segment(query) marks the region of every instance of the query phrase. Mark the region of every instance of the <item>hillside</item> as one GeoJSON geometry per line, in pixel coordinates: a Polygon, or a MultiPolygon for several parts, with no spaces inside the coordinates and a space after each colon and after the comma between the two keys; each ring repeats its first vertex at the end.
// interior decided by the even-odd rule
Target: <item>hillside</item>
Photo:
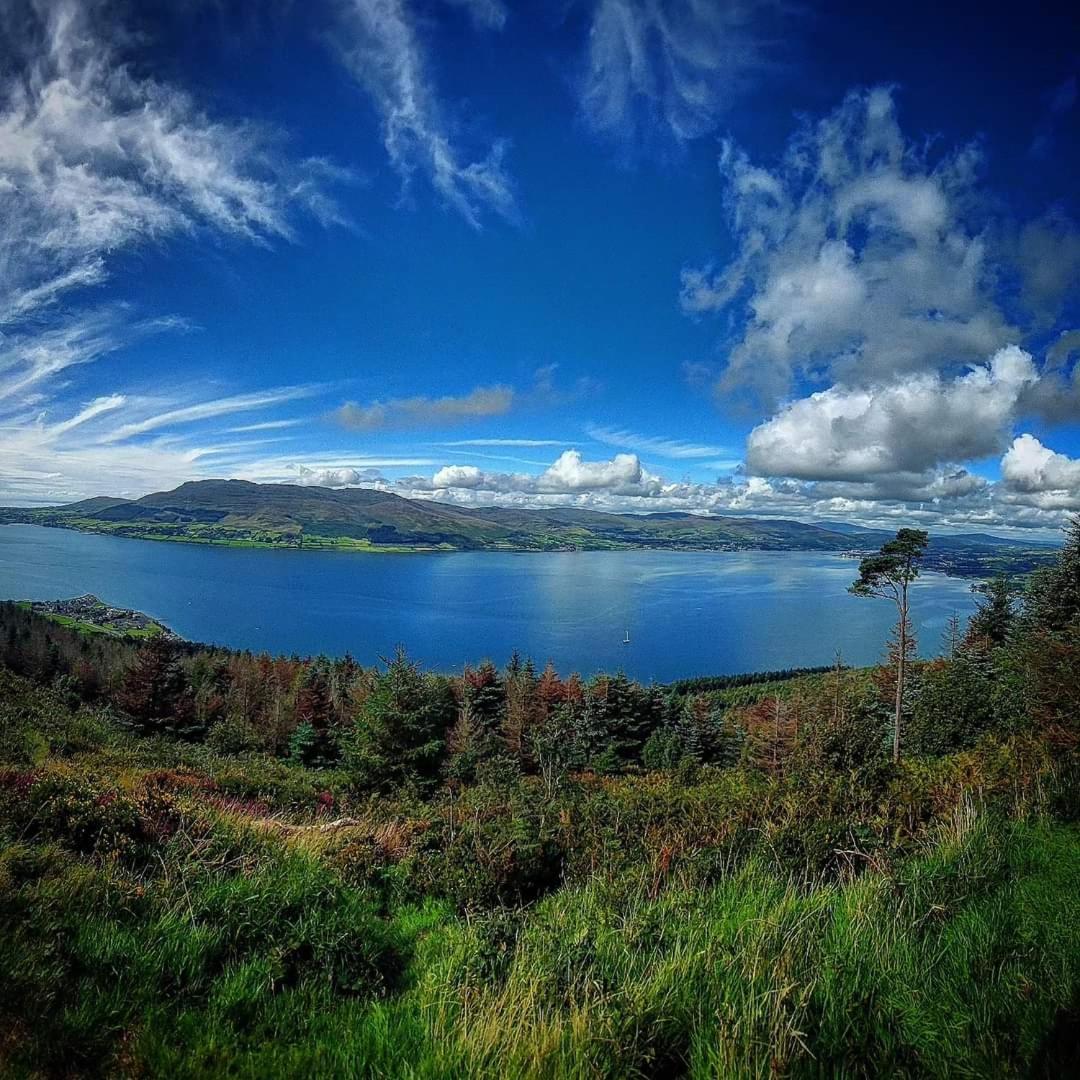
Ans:
{"type": "Polygon", "coordinates": [[[850,539],[828,529],[793,521],[703,517],[689,514],[618,515],[573,508],[526,510],[495,508],[473,509],[405,498],[391,493],[361,488],[339,489],[256,483],[234,480],[188,482],[172,491],[155,493],[135,500],[93,499],[69,505],[39,509],[7,509],[0,512],[5,523],[17,521],[142,537],[320,547],[354,545],[396,549],[411,548],[534,550],[645,547],[700,550],[742,548],[841,550],[850,546],[850,539]]]}
{"type": "MultiPolygon", "coordinates": [[[[890,534],[849,524],[813,524],[775,518],[709,517],[685,513],[615,514],[577,508],[465,508],[363,488],[334,489],[230,480],[188,481],[174,490],[130,500],[99,497],[57,507],[0,509],[0,523],[28,523],[139,538],[233,545],[381,551],[452,550],[492,550],[515,551],[651,549],[696,551],[755,550],[859,551],[874,548],[890,534]]],[[[977,534],[936,536],[932,542],[927,565],[950,573],[980,575],[1001,571],[1019,573],[1043,564],[1053,556],[1053,546],[977,534]]]]}

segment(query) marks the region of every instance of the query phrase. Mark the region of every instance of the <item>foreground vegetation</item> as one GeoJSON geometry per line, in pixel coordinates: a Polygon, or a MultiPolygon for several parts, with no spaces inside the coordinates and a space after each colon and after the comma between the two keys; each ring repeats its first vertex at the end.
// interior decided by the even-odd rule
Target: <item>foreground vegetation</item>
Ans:
{"type": "Polygon", "coordinates": [[[1022,602],[999,581],[966,628],[952,627],[937,661],[908,662],[901,703],[901,757],[892,762],[897,650],[875,671],[829,670],[645,687],[617,675],[584,682],[514,659],[501,670],[487,663],[454,679],[420,672],[403,654],[376,670],[343,660],[260,657],[169,642],[89,638],[9,604],[0,610],[0,1074],[18,1076],[883,1076],[1065,1076],[1080,1068],[1080,527],[1055,566],[1032,581],[1022,602]]]}

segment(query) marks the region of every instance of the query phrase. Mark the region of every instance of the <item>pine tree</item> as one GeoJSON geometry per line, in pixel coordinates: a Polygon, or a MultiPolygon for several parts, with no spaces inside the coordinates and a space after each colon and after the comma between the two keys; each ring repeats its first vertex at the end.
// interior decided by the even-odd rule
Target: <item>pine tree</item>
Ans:
{"type": "Polygon", "coordinates": [[[184,735],[196,734],[192,722],[193,718],[186,677],[179,661],[175,645],[161,635],[149,639],[140,649],[133,667],[125,674],[118,697],[118,703],[136,722],[146,732],[167,732],[184,735]]]}
{"type": "Polygon", "coordinates": [[[989,581],[974,585],[971,591],[984,597],[969,621],[965,644],[990,648],[1000,647],[1007,644],[1013,627],[1015,611],[1016,589],[1005,575],[999,575],[989,581]]]}
{"type": "Polygon", "coordinates": [[[1040,631],[1058,632],[1080,619],[1080,515],[1071,518],[1066,531],[1066,542],[1054,566],[1040,571],[1033,575],[1024,603],[1024,627],[1027,632],[1040,631]]]}
{"type": "Polygon", "coordinates": [[[897,608],[896,639],[896,668],[893,739],[893,760],[896,764],[900,758],[902,716],[904,704],[904,686],[909,652],[905,636],[909,629],[909,590],[912,583],[919,575],[920,565],[928,543],[928,534],[924,531],[904,528],[897,531],[896,538],[885,543],[877,554],[862,559],[859,568],[859,576],[849,589],[853,595],[890,599],[897,608]]]}
{"type": "Polygon", "coordinates": [[[422,673],[400,648],[385,671],[375,675],[371,691],[364,702],[353,728],[343,735],[346,767],[358,789],[389,791],[406,784],[425,789],[435,783],[446,752],[446,736],[454,720],[456,706],[448,681],[422,673]]]}

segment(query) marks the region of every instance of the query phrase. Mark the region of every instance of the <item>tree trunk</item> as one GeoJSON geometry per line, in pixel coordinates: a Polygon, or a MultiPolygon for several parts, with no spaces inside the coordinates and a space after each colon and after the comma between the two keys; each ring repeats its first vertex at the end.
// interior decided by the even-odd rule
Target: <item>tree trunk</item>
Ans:
{"type": "Polygon", "coordinates": [[[893,763],[898,765],[900,758],[900,734],[906,661],[908,613],[907,591],[905,586],[900,607],[899,644],[899,651],[897,661],[897,669],[893,744],[893,763]]]}

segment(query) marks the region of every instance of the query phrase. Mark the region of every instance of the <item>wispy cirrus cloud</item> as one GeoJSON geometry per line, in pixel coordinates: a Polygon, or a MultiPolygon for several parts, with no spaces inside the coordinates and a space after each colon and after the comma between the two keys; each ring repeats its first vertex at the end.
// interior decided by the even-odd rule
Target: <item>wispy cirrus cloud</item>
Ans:
{"type": "MultiPolygon", "coordinates": [[[[490,212],[512,221],[518,216],[512,181],[503,164],[508,144],[499,139],[478,156],[461,149],[466,136],[450,118],[436,90],[418,19],[407,0],[333,0],[338,18],[330,41],[341,62],[370,98],[381,121],[385,150],[407,193],[415,174],[423,175],[440,197],[473,228],[480,229],[485,215],[490,212]]],[[[479,0],[462,0],[480,26],[499,28],[506,17],[503,5],[479,0]]]]}
{"type": "Polygon", "coordinates": [[[670,459],[692,459],[715,458],[730,456],[732,452],[726,448],[714,445],[694,443],[689,441],[660,436],[648,436],[636,432],[590,424],[586,428],[586,433],[594,440],[603,444],[625,448],[670,459]]]}
{"type": "Polygon", "coordinates": [[[506,447],[531,448],[561,446],[565,444],[565,440],[520,438],[476,438],[450,441],[441,443],[442,446],[455,447],[506,447]]]}
{"type": "Polygon", "coordinates": [[[508,12],[505,4],[498,0],[445,0],[450,6],[460,8],[465,10],[478,28],[499,30],[503,28],[507,20],[508,12]]]}
{"type": "MultiPolygon", "coordinates": [[[[152,431],[164,428],[173,428],[217,417],[262,410],[274,406],[315,396],[325,388],[317,385],[305,385],[278,388],[201,401],[161,411],[116,427],[100,440],[105,443],[125,441],[152,431]]],[[[272,420],[275,426],[281,426],[272,420]]]]}
{"type": "Polygon", "coordinates": [[[768,28],[784,7],[774,0],[673,0],[594,0],[591,11],[585,68],[580,85],[581,105],[586,122],[596,132],[629,147],[655,142],[658,137],[684,142],[710,132],[741,93],[770,63],[776,40],[768,28]]]}
{"type": "Polygon", "coordinates": [[[0,411],[40,400],[46,383],[71,368],[90,363],[132,342],[153,334],[183,328],[183,321],[154,319],[133,321],[126,319],[127,311],[120,305],[111,305],[66,317],[53,325],[0,335],[0,411]]]}
{"type": "MultiPolygon", "coordinates": [[[[249,393],[198,397],[189,391],[182,397],[113,392],[86,400],[63,403],[41,402],[28,411],[0,413],[0,504],[35,504],[71,501],[93,495],[136,495],[172,487],[186,480],[233,474],[255,461],[265,460],[266,446],[290,437],[274,434],[280,424],[273,420],[248,425],[248,432],[262,437],[220,430],[208,422],[231,415],[271,410],[312,396],[320,390],[319,386],[279,388],[249,393]]],[[[294,455],[277,463],[277,472],[287,477],[294,455]]]]}
{"type": "Polygon", "coordinates": [[[291,215],[300,206],[328,219],[337,213],[318,180],[330,168],[324,163],[291,164],[277,153],[272,135],[250,123],[212,119],[180,88],[136,74],[125,58],[127,39],[117,23],[115,10],[99,0],[13,0],[0,11],[0,29],[5,37],[5,74],[0,85],[0,253],[0,322],[12,322],[53,304],[72,291],[101,283],[107,276],[110,257],[127,247],[201,229],[260,242],[292,235],[291,215]]]}
{"type": "Polygon", "coordinates": [[[296,427],[306,422],[304,418],[293,418],[291,419],[280,419],[264,421],[227,428],[226,432],[232,434],[238,434],[290,428],[296,427]]]}

